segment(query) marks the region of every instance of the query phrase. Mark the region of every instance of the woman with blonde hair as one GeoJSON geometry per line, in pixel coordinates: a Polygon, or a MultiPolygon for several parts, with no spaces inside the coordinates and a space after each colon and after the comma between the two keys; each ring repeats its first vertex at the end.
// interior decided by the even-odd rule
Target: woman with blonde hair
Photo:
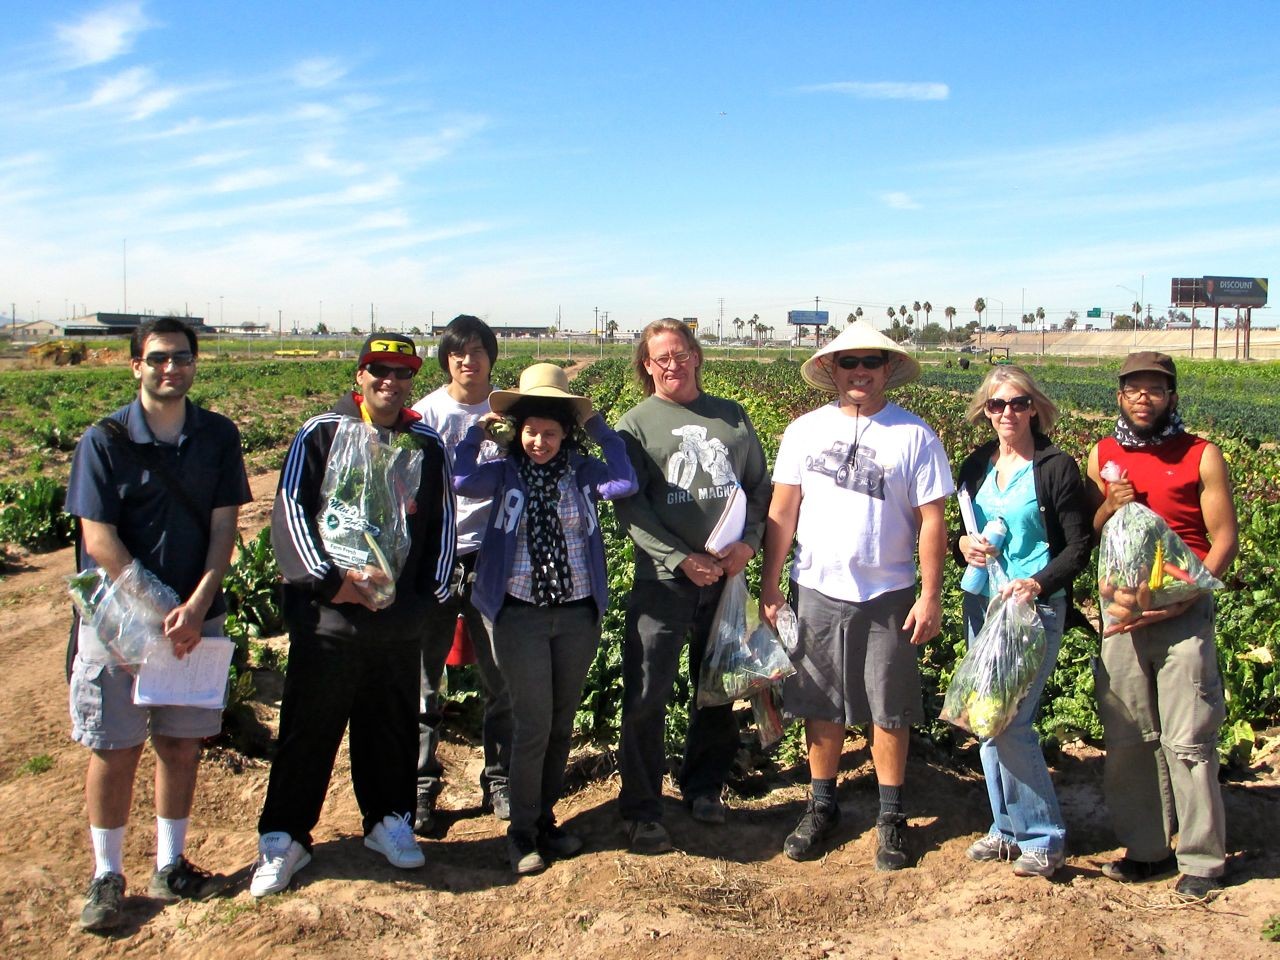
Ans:
{"type": "MultiPolygon", "coordinates": [[[[1079,464],[1050,441],[1047,435],[1059,417],[1057,409],[1026,371],[1013,365],[995,365],[975,392],[966,414],[971,424],[988,420],[996,436],[973,452],[960,466],[957,485],[971,496],[978,530],[997,517],[1003,521],[1008,534],[999,547],[975,533],[959,537],[957,559],[973,567],[983,567],[994,557],[1008,580],[1001,593],[1035,603],[1046,632],[1045,658],[1008,728],[981,742],[980,753],[994,820],[987,834],[969,847],[966,855],[976,861],[1012,860],[1015,875],[1051,877],[1065,861],[1065,826],[1033,722],[1046,680],[1054,670],[1074,578],[1087,563],[1091,547],[1091,529],[1079,464]]],[[[988,577],[980,594],[964,593],[964,615],[970,643],[980,631],[995,588],[988,577]]]]}

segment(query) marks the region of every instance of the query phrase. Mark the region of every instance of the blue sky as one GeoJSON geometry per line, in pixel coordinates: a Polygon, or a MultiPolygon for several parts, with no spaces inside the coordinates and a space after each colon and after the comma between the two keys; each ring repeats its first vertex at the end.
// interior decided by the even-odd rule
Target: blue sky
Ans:
{"type": "Polygon", "coordinates": [[[1280,252],[1280,62],[1274,54],[1280,3],[1201,3],[644,3],[352,3],[0,2],[0,314],[16,303],[19,320],[124,307],[126,242],[128,309],[297,326],[367,326],[371,302],[379,323],[395,327],[476,312],[495,325],[553,323],[589,330],[597,307],[628,330],[664,316],[749,316],[782,327],[787,310],[820,307],[841,318],[858,306],[880,322],[887,306],[926,300],[970,320],[976,296],[1009,322],[1040,305],[1056,320],[1072,309],[1125,310],[1138,292],[1162,312],[1172,276],[1275,276],[1280,252]]]}

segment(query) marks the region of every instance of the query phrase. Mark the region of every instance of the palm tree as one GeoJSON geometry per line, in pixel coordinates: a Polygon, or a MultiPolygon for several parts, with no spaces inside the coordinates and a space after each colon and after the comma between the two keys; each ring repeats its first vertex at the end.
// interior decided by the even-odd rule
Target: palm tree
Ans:
{"type": "Polygon", "coordinates": [[[1136,300],[1132,305],[1132,307],[1135,329],[1139,328],[1141,326],[1142,314],[1142,304],[1136,300]]]}
{"type": "Polygon", "coordinates": [[[949,306],[944,309],[944,313],[948,321],[948,330],[950,334],[953,329],[953,322],[957,312],[955,307],[949,306]]]}
{"type": "Polygon", "coordinates": [[[741,339],[744,322],[740,317],[734,317],[733,323],[738,339],[741,339]]]}
{"type": "Polygon", "coordinates": [[[926,327],[930,321],[930,315],[933,308],[931,302],[925,301],[921,307],[926,315],[926,327]]]}
{"type": "Polygon", "coordinates": [[[912,309],[914,317],[918,318],[919,313],[922,309],[922,305],[920,301],[916,299],[913,303],[912,309]]]}
{"type": "Polygon", "coordinates": [[[859,305],[854,312],[855,317],[859,320],[863,317],[863,310],[859,305]]]}
{"type": "Polygon", "coordinates": [[[896,315],[894,308],[891,306],[887,308],[887,314],[891,321],[893,320],[896,315]]]}
{"type": "Polygon", "coordinates": [[[905,304],[899,306],[899,315],[905,319],[903,320],[909,323],[911,322],[908,319],[908,309],[905,304]]]}
{"type": "Polygon", "coordinates": [[[1071,310],[1063,322],[1063,329],[1068,332],[1073,330],[1077,324],[1079,316],[1078,311],[1071,310]]]}
{"type": "Polygon", "coordinates": [[[619,327],[617,321],[611,319],[607,321],[605,328],[605,333],[607,338],[611,341],[614,339],[619,327]]]}
{"type": "Polygon", "coordinates": [[[757,336],[757,346],[759,345],[758,338],[758,331],[761,325],[758,313],[753,315],[750,322],[750,328],[753,334],[757,336]]]}
{"type": "Polygon", "coordinates": [[[979,329],[981,329],[982,323],[982,313],[986,310],[987,306],[984,298],[979,297],[975,302],[974,307],[975,312],[978,314],[979,324],[979,329]]]}

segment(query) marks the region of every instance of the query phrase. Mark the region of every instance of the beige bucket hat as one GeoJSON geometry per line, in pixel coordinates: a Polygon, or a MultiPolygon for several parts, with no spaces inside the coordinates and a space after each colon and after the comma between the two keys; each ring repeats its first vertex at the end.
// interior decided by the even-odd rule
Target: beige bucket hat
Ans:
{"type": "Polygon", "coordinates": [[[801,372],[803,379],[812,386],[827,393],[837,393],[836,388],[829,371],[820,359],[845,351],[858,350],[881,350],[889,353],[892,366],[885,385],[886,390],[907,384],[917,379],[921,373],[920,363],[900,345],[874,328],[871,323],[863,320],[856,320],[834,339],[820,349],[802,365],[801,372]]]}
{"type": "Polygon", "coordinates": [[[498,390],[491,393],[489,400],[491,409],[498,413],[505,413],[521,398],[535,398],[563,400],[571,406],[579,422],[585,422],[592,414],[591,400],[587,397],[570,393],[567,373],[562,367],[549,363],[540,363],[529,366],[521,374],[517,390],[498,390]]]}

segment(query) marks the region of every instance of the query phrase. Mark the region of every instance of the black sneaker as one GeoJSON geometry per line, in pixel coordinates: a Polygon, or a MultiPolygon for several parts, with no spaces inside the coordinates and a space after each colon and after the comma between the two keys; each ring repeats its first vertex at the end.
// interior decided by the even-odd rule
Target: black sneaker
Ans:
{"type": "Polygon", "coordinates": [[[119,873],[109,872],[93,879],[90,885],[85,903],[79,921],[81,929],[90,932],[100,932],[112,930],[122,923],[122,904],[125,888],[125,878],[119,873]]]}
{"type": "Polygon", "coordinates": [[[719,793],[707,793],[694,797],[690,805],[691,815],[694,820],[707,824],[725,824],[727,817],[727,809],[719,793]]]}
{"type": "Polygon", "coordinates": [[[908,859],[905,842],[906,817],[902,814],[881,814],[876,821],[877,847],[875,858],[875,868],[879,871],[893,871],[901,869],[906,866],[908,859]]]}
{"type": "Polygon", "coordinates": [[[166,902],[174,902],[181,899],[196,900],[204,900],[222,890],[225,878],[199,868],[180,856],[176,862],[154,872],[148,887],[148,897],[166,902]]]}
{"type": "Polygon", "coordinates": [[[546,863],[539,852],[535,838],[532,834],[518,833],[509,833],[507,838],[509,858],[512,869],[517,875],[527,875],[540,872],[546,868],[546,863]]]}
{"type": "Polygon", "coordinates": [[[539,850],[554,857],[561,858],[568,858],[577,854],[582,850],[584,843],[580,837],[573,833],[564,830],[553,822],[539,825],[536,841],[539,850]]]}
{"type": "Polygon", "coordinates": [[[1121,883],[1145,882],[1174,872],[1177,868],[1176,856],[1172,854],[1161,860],[1153,862],[1132,859],[1127,856],[1104,864],[1101,869],[1103,876],[1121,883]]]}
{"type": "Polygon", "coordinates": [[[510,821],[510,798],[508,785],[503,783],[492,786],[490,790],[485,804],[492,812],[496,819],[503,821],[510,821]]]}
{"type": "Polygon", "coordinates": [[[432,832],[436,825],[435,818],[436,797],[435,793],[420,792],[417,796],[413,826],[414,833],[421,835],[426,835],[432,832]]]}
{"type": "Polygon", "coordinates": [[[840,811],[838,806],[818,806],[810,799],[804,814],[794,830],[786,837],[783,847],[784,853],[793,860],[802,861],[814,859],[826,852],[825,841],[838,825],[840,821],[840,811]]]}
{"type": "Polygon", "coordinates": [[[1189,902],[1198,901],[1206,901],[1224,886],[1220,877],[1206,877],[1183,874],[1178,880],[1174,889],[1175,894],[1181,899],[1189,902]]]}

